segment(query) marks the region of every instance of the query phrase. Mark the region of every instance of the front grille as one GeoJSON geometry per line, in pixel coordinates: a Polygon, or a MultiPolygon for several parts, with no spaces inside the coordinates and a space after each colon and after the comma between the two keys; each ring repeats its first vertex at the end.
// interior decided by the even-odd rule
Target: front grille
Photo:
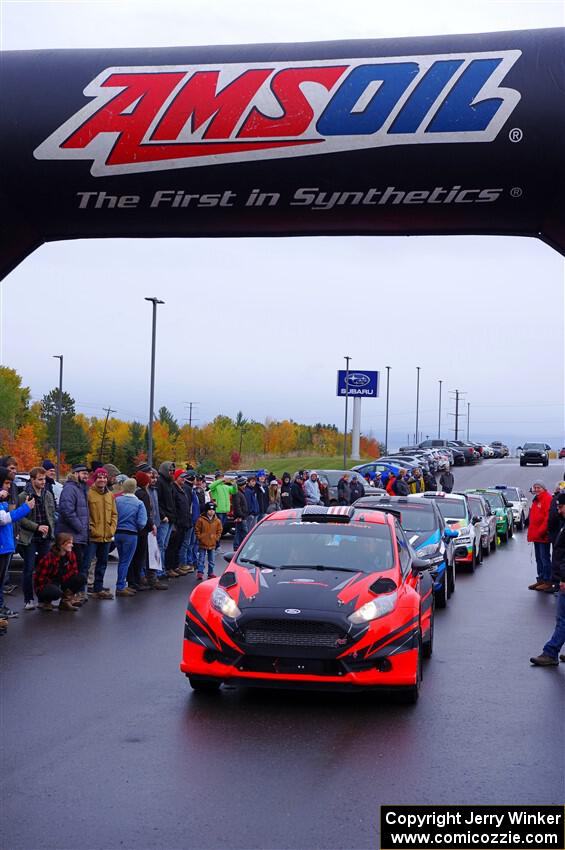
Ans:
{"type": "Polygon", "coordinates": [[[318,647],[335,648],[337,640],[344,637],[335,625],[330,623],[306,620],[280,619],[251,621],[243,627],[244,640],[248,645],[288,646],[299,647],[318,647]]]}

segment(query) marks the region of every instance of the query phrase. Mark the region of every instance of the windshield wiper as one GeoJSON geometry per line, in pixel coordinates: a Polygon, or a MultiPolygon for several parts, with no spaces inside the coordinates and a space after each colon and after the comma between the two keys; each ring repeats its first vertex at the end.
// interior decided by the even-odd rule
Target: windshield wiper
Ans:
{"type": "Polygon", "coordinates": [[[311,570],[345,571],[353,573],[358,573],[363,571],[341,566],[331,566],[320,564],[304,564],[300,565],[293,564],[295,565],[287,565],[279,567],[281,570],[294,569],[313,569],[311,570]]]}
{"type": "Polygon", "coordinates": [[[275,569],[278,568],[270,564],[264,563],[258,560],[250,559],[241,557],[243,558],[239,558],[239,562],[251,564],[260,568],[266,568],[275,569]]]}

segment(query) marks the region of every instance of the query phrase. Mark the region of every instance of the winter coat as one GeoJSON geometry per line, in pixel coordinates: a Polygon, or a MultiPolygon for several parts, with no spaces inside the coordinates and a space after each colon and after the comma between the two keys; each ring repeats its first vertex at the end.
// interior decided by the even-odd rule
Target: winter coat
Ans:
{"type": "Polygon", "coordinates": [[[357,499],[362,498],[365,494],[365,488],[357,478],[353,478],[350,485],[350,492],[351,504],[353,504],[357,499]]]}
{"type": "MultiPolygon", "coordinates": [[[[19,523],[18,538],[20,543],[24,546],[29,545],[33,539],[39,524],[37,520],[38,515],[37,496],[31,485],[27,484],[24,492],[19,495],[18,500],[18,506],[22,505],[27,497],[32,496],[36,499],[36,505],[30,514],[22,519],[19,523]]],[[[51,492],[43,490],[43,498],[49,533],[45,539],[52,539],[54,536],[55,524],[55,501],[51,492]]]]}
{"type": "Polygon", "coordinates": [[[565,582],[565,519],[559,516],[560,522],[560,526],[557,530],[553,544],[552,553],[552,577],[554,582],[565,582]]]}
{"type": "Polygon", "coordinates": [[[452,492],[454,484],[454,477],[451,472],[446,470],[441,475],[439,481],[440,487],[442,488],[443,492],[450,493],[452,492]]]}
{"type": "Polygon", "coordinates": [[[291,490],[292,486],[290,481],[290,477],[288,473],[284,473],[282,479],[281,491],[280,495],[281,503],[281,509],[287,509],[292,508],[293,504],[292,499],[292,494],[291,490]]]}
{"type": "Polygon", "coordinates": [[[237,486],[227,484],[221,479],[217,479],[209,485],[210,493],[216,504],[216,509],[217,513],[226,514],[230,512],[231,507],[230,496],[235,494],[237,491],[237,486]]]}
{"type": "Polygon", "coordinates": [[[233,514],[235,519],[240,519],[245,520],[249,515],[249,506],[243,490],[238,489],[233,498],[233,514]]]}
{"type": "Polygon", "coordinates": [[[179,486],[175,483],[173,486],[173,493],[175,504],[175,508],[176,516],[175,525],[177,529],[185,530],[192,526],[192,499],[189,498],[183,486],[179,486]]]}
{"type": "Polygon", "coordinates": [[[391,472],[388,477],[385,489],[389,495],[395,495],[395,491],[393,489],[395,483],[397,479],[391,472]]]}
{"type": "Polygon", "coordinates": [[[160,524],[159,505],[157,487],[150,485],[147,490],[151,507],[151,517],[153,525],[157,526],[160,524]]]}
{"type": "Polygon", "coordinates": [[[422,476],[418,477],[414,476],[411,481],[409,489],[412,494],[422,493],[425,489],[425,485],[424,480],[422,476]]]}
{"type": "Polygon", "coordinates": [[[264,484],[256,483],[255,487],[255,491],[259,509],[258,512],[260,514],[266,514],[269,502],[268,485],[264,484]]]}
{"type": "Polygon", "coordinates": [[[248,504],[249,514],[253,515],[257,515],[260,513],[258,500],[256,495],[255,488],[248,485],[247,484],[243,491],[243,492],[248,504]]]}
{"type": "Polygon", "coordinates": [[[281,509],[281,503],[280,499],[275,499],[274,501],[270,501],[268,504],[266,512],[268,514],[282,510],[281,509]]]}
{"type": "Polygon", "coordinates": [[[58,516],[54,533],[72,533],[75,544],[87,544],[89,535],[89,523],[88,492],[86,484],[82,484],[70,478],[64,485],[59,499],[58,516]]]}
{"type": "Polygon", "coordinates": [[[117,511],[114,498],[111,492],[107,491],[100,493],[96,488],[92,487],[88,493],[88,502],[90,519],[89,526],[90,540],[97,543],[104,542],[110,542],[114,535],[117,527],[117,511]]]}
{"type": "Polygon", "coordinates": [[[160,522],[162,522],[167,518],[170,523],[174,523],[176,519],[176,515],[173,489],[173,482],[169,475],[169,471],[173,462],[163,462],[159,468],[159,475],[156,484],[159,506],[159,514],[160,522]]]}
{"type": "Polygon", "coordinates": [[[195,532],[200,548],[207,550],[211,550],[215,548],[221,537],[222,533],[222,524],[218,517],[214,514],[213,518],[210,520],[206,514],[200,516],[195,525],[195,532]]]}
{"type": "Polygon", "coordinates": [[[133,534],[137,534],[144,529],[147,522],[147,511],[142,501],[137,498],[134,494],[122,494],[116,497],[115,502],[117,513],[117,532],[124,532],[133,534]]]}
{"type": "Polygon", "coordinates": [[[306,503],[306,499],[303,487],[299,481],[294,481],[291,486],[290,490],[292,502],[292,507],[297,508],[301,508],[305,507],[306,503]]]}
{"type": "Polygon", "coordinates": [[[78,567],[75,553],[71,551],[70,555],[60,556],[50,550],[45,556],[40,559],[36,566],[33,578],[33,581],[36,594],[39,594],[47,585],[52,584],[59,586],[67,582],[74,575],[78,574],[78,567]]]}
{"type": "Polygon", "coordinates": [[[428,492],[437,491],[437,482],[435,476],[430,472],[425,471],[423,474],[425,485],[425,491],[428,492]]]}
{"type": "Polygon", "coordinates": [[[146,488],[140,486],[135,493],[136,497],[142,502],[146,510],[147,516],[147,522],[145,527],[142,531],[143,534],[148,534],[152,529],[154,522],[153,520],[152,507],[150,495],[146,488]]]}
{"type": "Polygon", "coordinates": [[[317,481],[314,481],[310,478],[308,478],[304,485],[304,492],[307,505],[316,505],[321,504],[320,491],[317,481]]]}
{"type": "Polygon", "coordinates": [[[349,481],[342,477],[339,479],[337,487],[338,500],[340,505],[350,505],[351,499],[350,485],[349,481]]]}
{"type": "Polygon", "coordinates": [[[564,491],[560,491],[552,496],[548,517],[548,527],[549,541],[553,544],[561,528],[562,519],[558,511],[557,496],[564,491]]]}
{"type": "Polygon", "coordinates": [[[409,495],[410,491],[408,484],[401,477],[397,477],[391,487],[391,488],[394,495],[401,496],[405,496],[409,495]]]}
{"type": "Polygon", "coordinates": [[[529,542],[548,543],[549,539],[548,527],[550,504],[551,506],[552,496],[547,490],[543,490],[540,494],[535,496],[531,506],[527,538],[529,542]]]}
{"type": "Polygon", "coordinates": [[[10,554],[15,551],[15,542],[14,537],[13,524],[31,513],[31,509],[28,505],[24,504],[10,511],[8,510],[9,506],[8,502],[0,502],[0,555],[10,554]]]}

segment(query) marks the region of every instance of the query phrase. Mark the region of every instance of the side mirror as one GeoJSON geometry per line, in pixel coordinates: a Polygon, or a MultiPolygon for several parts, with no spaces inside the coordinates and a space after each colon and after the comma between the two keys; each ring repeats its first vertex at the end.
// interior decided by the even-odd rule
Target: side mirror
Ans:
{"type": "Polygon", "coordinates": [[[422,572],[430,568],[429,562],[425,560],[418,557],[412,558],[412,568],[413,572],[422,572]]]}
{"type": "Polygon", "coordinates": [[[231,563],[233,556],[233,555],[228,554],[224,554],[223,556],[224,560],[228,563],[231,563]]]}
{"type": "Polygon", "coordinates": [[[476,516],[473,516],[471,522],[473,525],[477,524],[481,522],[480,517],[476,516]]]}
{"type": "Polygon", "coordinates": [[[521,451],[523,450],[522,447],[523,446],[518,446],[517,449],[517,451],[521,451]]]}

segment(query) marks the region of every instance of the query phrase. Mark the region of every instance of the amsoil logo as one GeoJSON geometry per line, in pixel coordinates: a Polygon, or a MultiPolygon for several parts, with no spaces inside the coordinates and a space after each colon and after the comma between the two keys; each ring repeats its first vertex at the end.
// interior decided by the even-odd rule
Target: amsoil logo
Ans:
{"type": "Polygon", "coordinates": [[[52,133],[33,153],[37,159],[92,160],[91,175],[98,176],[142,172],[263,159],[274,159],[394,145],[493,141],[521,99],[520,92],[499,85],[522,53],[518,49],[509,51],[370,59],[187,66],[121,67],[104,69],[84,90],[84,95],[94,99],[52,133]]]}

